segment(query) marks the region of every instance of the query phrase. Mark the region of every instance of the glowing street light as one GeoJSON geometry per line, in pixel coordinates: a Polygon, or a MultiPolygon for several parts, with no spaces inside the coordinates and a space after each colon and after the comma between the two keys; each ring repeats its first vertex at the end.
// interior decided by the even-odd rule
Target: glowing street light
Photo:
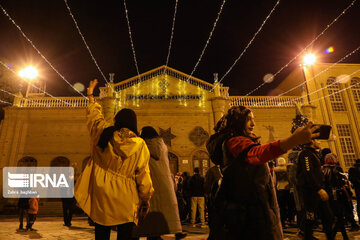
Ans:
{"type": "Polygon", "coordinates": [[[30,80],[31,81],[35,79],[38,75],[38,72],[36,68],[32,66],[29,66],[19,71],[18,74],[20,77],[26,80],[30,80]]]}
{"type": "Polygon", "coordinates": [[[316,57],[313,53],[309,53],[305,55],[303,59],[303,63],[305,66],[309,66],[314,64],[316,61],[316,57]]]}
{"type": "Polygon", "coordinates": [[[18,72],[18,75],[24,80],[28,83],[27,86],[27,88],[25,96],[27,98],[29,94],[30,90],[30,84],[28,84],[38,77],[38,71],[35,67],[31,66],[28,66],[18,72]]]}
{"type": "Polygon", "coordinates": [[[304,56],[303,61],[303,66],[302,70],[304,78],[305,87],[307,95],[308,104],[311,104],[310,96],[309,95],[309,91],[306,78],[305,71],[305,67],[313,65],[316,61],[316,56],[312,53],[308,53],[304,56]]]}

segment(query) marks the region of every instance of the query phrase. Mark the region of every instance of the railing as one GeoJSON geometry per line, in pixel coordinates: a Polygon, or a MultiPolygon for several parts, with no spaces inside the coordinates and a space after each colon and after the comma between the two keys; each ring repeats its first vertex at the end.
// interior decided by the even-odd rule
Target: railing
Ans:
{"type": "Polygon", "coordinates": [[[221,87],[220,90],[220,94],[222,97],[226,97],[227,99],[229,96],[229,87],[221,87]]]}
{"type": "Polygon", "coordinates": [[[179,79],[183,81],[187,81],[191,84],[199,87],[209,91],[213,88],[213,84],[208,83],[200,79],[199,79],[178,71],[167,66],[165,71],[165,66],[160,67],[152,70],[124,81],[116,84],[114,86],[115,91],[119,91],[130,87],[141,82],[145,81],[164,74],[164,73],[169,76],[179,79]]]}
{"type": "Polygon", "coordinates": [[[37,98],[32,98],[24,99],[26,98],[21,99],[20,104],[18,107],[41,107],[48,108],[65,107],[78,108],[82,108],[87,107],[88,103],[88,99],[86,99],[82,97],[59,97],[56,99],[48,97],[35,97],[37,98]]]}
{"type": "Polygon", "coordinates": [[[233,106],[243,106],[255,108],[258,107],[264,108],[277,107],[294,107],[295,102],[296,103],[302,103],[298,96],[283,96],[279,97],[269,96],[230,96],[231,101],[230,105],[233,106]]]}

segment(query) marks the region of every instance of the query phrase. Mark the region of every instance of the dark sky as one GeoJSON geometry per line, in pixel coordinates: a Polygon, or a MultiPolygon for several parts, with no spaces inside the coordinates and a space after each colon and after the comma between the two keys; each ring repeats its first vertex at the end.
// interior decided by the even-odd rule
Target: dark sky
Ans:
{"type": "MultiPolygon", "coordinates": [[[[306,46],[352,2],[348,0],[281,0],[280,4],[248,50],[223,82],[227,86],[231,86],[231,95],[244,95],[263,82],[263,76],[268,73],[275,73],[295,56],[306,46]]],[[[97,77],[101,84],[105,83],[85,47],[70,16],[63,0],[0,0],[0,3],[44,55],[70,83],[81,82],[87,85],[88,81],[97,77]]],[[[137,75],[131,50],[123,2],[122,0],[69,0],[68,3],[100,67],[107,77],[109,72],[115,72],[115,83],[137,75]]],[[[213,72],[219,72],[219,79],[230,67],[243,50],[275,4],[277,0],[227,0],[212,38],[194,76],[209,82],[213,82],[213,72]]],[[[140,74],[165,64],[169,43],[175,0],[128,0],[127,5],[140,74]]],[[[169,66],[186,73],[190,74],[200,55],[218,13],[222,0],[179,0],[172,49],[170,57],[169,66]]],[[[8,59],[15,69],[29,63],[36,65],[41,71],[41,78],[47,80],[47,90],[56,96],[77,95],[41,58],[2,12],[0,12],[0,56],[8,59]]],[[[360,0],[358,0],[311,48],[317,53],[322,62],[335,62],[360,45],[360,0]],[[331,45],[336,50],[329,55],[322,52],[331,45]]],[[[300,58],[283,71],[272,83],[268,84],[251,95],[265,95],[278,84],[292,70],[299,65],[300,58]]],[[[344,61],[350,63],[360,63],[360,54],[358,53],[344,61]]]]}

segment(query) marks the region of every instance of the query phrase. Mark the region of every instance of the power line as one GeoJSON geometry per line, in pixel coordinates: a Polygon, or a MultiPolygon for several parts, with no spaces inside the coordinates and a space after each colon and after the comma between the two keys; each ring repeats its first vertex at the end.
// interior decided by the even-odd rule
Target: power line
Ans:
{"type": "Polygon", "coordinates": [[[138,76],[138,79],[141,83],[140,71],[139,73],[138,65],[136,57],[136,54],[132,37],[132,35],[130,23],[128,15],[127,5],[126,4],[126,0],[124,0],[124,7],[127,23],[129,35],[130,41],[131,46],[134,60],[135,65],[138,76]]]}
{"type": "Polygon", "coordinates": [[[172,24],[171,34],[169,44],[168,52],[166,60],[166,62],[164,70],[164,74],[165,74],[167,65],[168,65],[170,55],[172,44],[172,43],[174,32],[175,23],[177,10],[178,2],[178,0],[176,0],[175,6],[173,19],[172,24]]]}
{"type": "Polygon", "coordinates": [[[323,70],[305,82],[302,83],[280,94],[269,99],[265,101],[260,103],[260,104],[265,103],[283,95],[290,92],[295,89],[302,86],[306,83],[308,83],[312,81],[317,77],[335,66],[339,63],[341,62],[356,52],[360,49],[360,47],[359,45],[356,49],[349,53],[338,61],[327,68],[323,70]]]}
{"type": "Polygon", "coordinates": [[[64,76],[59,73],[55,68],[46,58],[37,48],[32,42],[26,35],[22,30],[20,26],[17,24],[16,23],[2,6],[0,3],[0,7],[4,13],[9,19],[13,24],[13,25],[17,27],[17,28],[21,33],[23,36],[32,46],[37,52],[49,65],[63,80],[77,92],[85,98],[87,99],[87,97],[85,96],[79,91],[75,88],[66,80],[64,76]]]}
{"type": "MultiPolygon", "coordinates": [[[[262,29],[265,24],[275,10],[278,5],[279,5],[280,1],[281,0],[278,0],[272,9],[263,22],[257,31],[239,56],[231,66],[228,70],[222,77],[217,84],[220,84],[223,80],[230,72],[237,63],[245,53],[256,37],[262,29]]],[[[213,90],[212,88],[211,91],[213,90]]]]}
{"type": "MultiPolygon", "coordinates": [[[[293,61],[297,59],[298,55],[299,56],[305,51],[321,36],[333,25],[336,21],[346,13],[348,9],[352,7],[357,0],[353,0],[352,3],[345,8],[331,23],[327,25],[325,29],[315,38],[298,54],[286,64],[279,70],[274,74],[273,78],[274,78],[284,69],[290,65],[293,61]]],[[[267,83],[265,82],[259,85],[259,86],[252,90],[244,96],[247,96],[251,94],[259,89],[267,83]]]]}
{"type": "Polygon", "coordinates": [[[212,30],[211,30],[208,38],[203,49],[197,62],[194,67],[194,68],[189,76],[186,81],[188,82],[189,80],[193,75],[197,68],[197,67],[201,60],[209,43],[211,39],[216,26],[222,12],[224,4],[225,4],[226,0],[223,0],[222,5],[221,5],[215,21],[213,25],[212,30]]]}
{"type": "Polygon", "coordinates": [[[67,2],[67,0],[64,0],[66,6],[70,15],[73,20],[77,30],[81,37],[89,53],[97,68],[101,74],[107,84],[112,88],[99,66],[95,58],[92,53],[92,52],[85,39],[85,38],[82,33],[74,16],[67,2]]]}
{"type": "MultiPolygon", "coordinates": [[[[75,106],[73,105],[68,103],[60,99],[55,97],[49,93],[38,87],[30,82],[27,82],[29,84],[33,87],[47,95],[66,104],[71,106],[75,106]]],[[[0,64],[4,66],[7,70],[11,71],[16,77],[17,75],[17,73],[0,60],[0,64]]],[[[22,79],[22,81],[26,81],[22,79]]]]}

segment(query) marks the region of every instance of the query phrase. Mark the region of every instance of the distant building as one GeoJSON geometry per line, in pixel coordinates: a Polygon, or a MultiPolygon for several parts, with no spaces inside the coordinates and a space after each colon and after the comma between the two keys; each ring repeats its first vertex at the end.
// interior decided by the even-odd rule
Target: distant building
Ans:
{"type": "Polygon", "coordinates": [[[298,85],[304,83],[301,88],[297,88],[286,95],[301,95],[303,104],[310,104],[314,109],[311,116],[315,123],[332,125],[333,129],[332,132],[334,135],[328,143],[333,153],[337,154],[342,167],[346,170],[354,164],[356,158],[360,158],[360,64],[344,64],[320,63],[310,66],[305,66],[294,71],[274,90],[275,94],[281,93],[298,85]]]}
{"type": "MultiPolygon", "coordinates": [[[[192,172],[194,167],[199,167],[203,175],[211,165],[204,143],[213,132],[213,127],[231,105],[243,105],[252,108],[256,119],[256,134],[262,136],[261,141],[264,143],[289,136],[292,120],[295,116],[295,103],[303,104],[301,111],[317,123],[333,125],[335,136],[321,143],[323,147],[328,147],[339,156],[341,165],[347,169],[359,155],[359,130],[360,86],[354,85],[359,79],[360,73],[352,75],[350,82],[331,85],[326,89],[318,90],[334,82],[339,75],[350,74],[360,69],[360,65],[339,64],[310,81],[309,79],[332,64],[320,64],[304,70],[310,92],[319,91],[310,95],[311,105],[307,105],[306,89],[294,91],[292,95],[278,97],[266,96],[229,96],[227,87],[220,86],[217,82],[211,84],[168,67],[163,66],[126,80],[100,88],[100,95],[96,100],[102,105],[106,119],[111,122],[116,112],[125,107],[134,109],[137,114],[139,131],[143,126],[152,126],[158,131],[168,146],[170,165],[172,173],[187,171],[192,172]],[[335,92],[342,89],[352,84],[353,88],[340,93],[335,92]],[[334,93],[333,97],[317,100],[323,96],[334,93]]],[[[15,98],[13,106],[5,107],[5,117],[0,126],[0,167],[24,165],[47,166],[56,166],[65,165],[74,167],[77,175],[79,175],[90,156],[88,132],[86,128],[86,119],[85,110],[88,103],[87,99],[82,97],[59,97],[55,99],[34,94],[30,90],[27,98],[15,98]]],[[[273,92],[280,92],[305,81],[301,71],[295,70],[273,92]]],[[[2,170],[0,178],[2,183],[2,170]]]]}

